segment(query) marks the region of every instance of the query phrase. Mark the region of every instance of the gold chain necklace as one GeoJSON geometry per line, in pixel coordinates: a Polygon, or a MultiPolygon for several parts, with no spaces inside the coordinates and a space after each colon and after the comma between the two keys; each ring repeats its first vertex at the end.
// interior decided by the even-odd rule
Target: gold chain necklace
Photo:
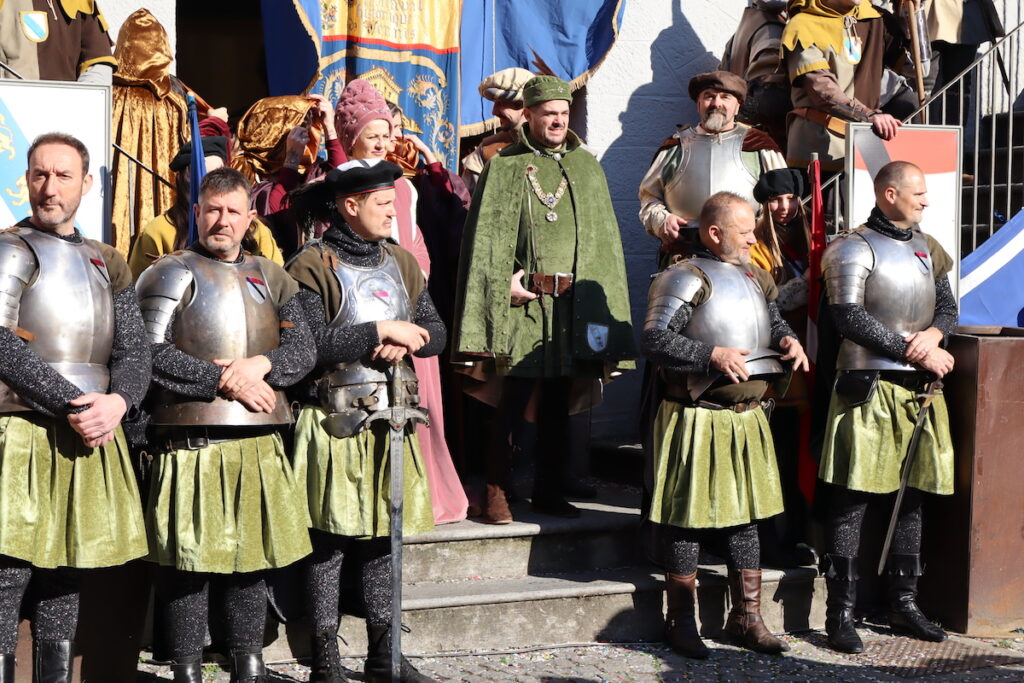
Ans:
{"type": "Polygon", "coordinates": [[[526,173],[534,193],[537,197],[548,209],[545,218],[548,222],[555,222],[558,218],[558,214],[554,209],[562,198],[567,188],[567,178],[563,175],[558,188],[555,193],[547,193],[542,189],[536,176],[537,167],[532,164],[526,165],[526,173]]]}

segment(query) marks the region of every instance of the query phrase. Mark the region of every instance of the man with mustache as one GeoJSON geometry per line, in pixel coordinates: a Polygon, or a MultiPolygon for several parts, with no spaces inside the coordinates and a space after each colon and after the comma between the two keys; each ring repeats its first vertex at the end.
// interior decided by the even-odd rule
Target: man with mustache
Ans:
{"type": "Polygon", "coordinates": [[[763,171],[786,166],[780,149],[768,134],[736,121],[735,117],[747,94],[747,84],[743,78],[727,71],[715,71],[694,76],[688,86],[689,95],[696,103],[701,122],[696,126],[677,126],[677,131],[663,143],[639,187],[640,219],[648,233],[662,242],[662,265],[666,265],[671,255],[690,252],[696,244],[697,219],[704,201],[718,191],[728,190],[745,198],[756,212],[752,189],[763,171]]]}
{"type": "Polygon", "coordinates": [[[484,138],[476,148],[463,159],[463,167],[462,178],[471,194],[475,187],[478,179],[488,161],[504,148],[517,140],[519,130],[525,121],[523,101],[523,86],[533,78],[534,74],[525,69],[514,67],[499,71],[487,77],[479,84],[478,89],[481,96],[493,102],[492,114],[499,120],[499,128],[494,134],[484,138]]]}
{"type": "Polygon", "coordinates": [[[536,407],[538,438],[534,454],[537,467],[531,505],[537,512],[572,518],[580,514],[564,497],[575,484],[568,479],[568,414],[592,407],[595,381],[608,378],[617,365],[631,364],[635,354],[621,241],[602,167],[568,126],[571,95],[569,84],[553,76],[537,76],[524,85],[525,122],[517,141],[489,161],[480,178],[464,231],[456,303],[454,354],[457,360],[478,360],[475,369],[499,395],[493,446],[487,450],[484,521],[501,525],[513,521],[506,497],[511,465],[511,435],[531,405],[536,407]]]}

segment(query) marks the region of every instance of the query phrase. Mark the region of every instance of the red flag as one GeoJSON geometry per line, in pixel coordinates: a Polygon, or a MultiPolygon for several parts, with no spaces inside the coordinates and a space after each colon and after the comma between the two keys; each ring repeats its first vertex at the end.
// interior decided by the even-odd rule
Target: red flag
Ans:
{"type": "MultiPolygon", "coordinates": [[[[819,303],[821,295],[821,259],[826,246],[825,222],[820,173],[820,161],[814,159],[808,167],[808,175],[811,191],[810,241],[808,259],[809,268],[808,291],[807,352],[810,363],[806,386],[814,388],[815,360],[817,353],[817,322],[819,314],[819,303]]],[[[812,501],[817,477],[817,467],[810,453],[810,433],[811,429],[810,410],[804,409],[801,414],[800,441],[797,469],[799,487],[806,500],[812,501]]]]}

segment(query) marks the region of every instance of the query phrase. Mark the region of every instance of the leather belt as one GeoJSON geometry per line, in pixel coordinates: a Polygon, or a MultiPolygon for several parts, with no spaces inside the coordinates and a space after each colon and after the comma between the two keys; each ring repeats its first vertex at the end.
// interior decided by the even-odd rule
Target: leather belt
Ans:
{"type": "Polygon", "coordinates": [[[565,294],[571,287],[575,276],[571,273],[556,273],[552,275],[537,273],[529,274],[527,290],[535,294],[542,295],[550,295],[556,298],[565,294]]]}
{"type": "Polygon", "coordinates": [[[687,407],[703,408],[711,410],[728,410],[737,413],[743,413],[761,408],[764,408],[769,411],[774,405],[773,399],[761,400],[754,400],[746,402],[741,402],[733,404],[723,404],[702,400],[693,401],[684,393],[678,393],[669,388],[664,395],[666,399],[683,404],[687,407]]]}
{"type": "Polygon", "coordinates": [[[200,450],[211,445],[272,434],[278,431],[276,426],[226,426],[224,427],[201,427],[173,428],[162,442],[168,452],[179,450],[200,450]]]}
{"type": "Polygon", "coordinates": [[[839,136],[845,137],[847,130],[847,121],[830,115],[818,109],[806,107],[799,107],[792,110],[793,114],[817,124],[829,130],[839,136]]]}

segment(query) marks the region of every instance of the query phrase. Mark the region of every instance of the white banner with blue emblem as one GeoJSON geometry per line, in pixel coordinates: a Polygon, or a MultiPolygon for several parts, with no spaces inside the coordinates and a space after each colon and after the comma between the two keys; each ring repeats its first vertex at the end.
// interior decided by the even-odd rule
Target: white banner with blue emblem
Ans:
{"type": "Polygon", "coordinates": [[[76,217],[76,225],[85,236],[102,241],[107,241],[110,211],[111,89],[107,86],[48,81],[23,81],[0,79],[0,230],[9,227],[30,215],[31,211],[25,176],[28,148],[34,138],[47,132],[60,132],[72,135],[84,143],[90,154],[90,171],[94,180],[92,188],[83,198],[76,217]]]}

